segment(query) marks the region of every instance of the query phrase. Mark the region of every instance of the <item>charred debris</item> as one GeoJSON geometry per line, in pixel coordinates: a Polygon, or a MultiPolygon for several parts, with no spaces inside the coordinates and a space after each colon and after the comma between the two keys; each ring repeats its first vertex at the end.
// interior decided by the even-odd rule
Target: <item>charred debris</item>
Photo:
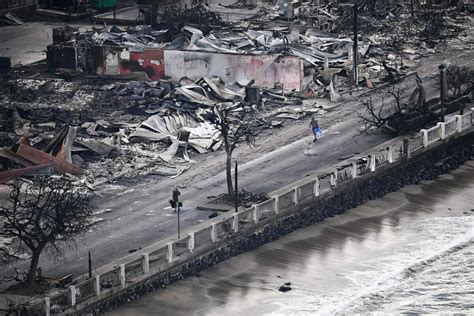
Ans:
{"type": "MultiPolygon", "coordinates": [[[[171,19],[162,17],[155,20],[150,12],[145,12],[150,25],[123,27],[113,26],[93,27],[86,33],[70,26],[53,29],[53,43],[47,47],[47,73],[27,76],[24,69],[14,69],[0,82],[2,108],[0,131],[0,183],[21,176],[46,173],[59,173],[87,184],[91,188],[112,179],[150,173],[170,177],[177,177],[191,166],[193,155],[222,149],[222,135],[205,117],[216,106],[232,107],[235,112],[253,110],[259,123],[269,129],[279,127],[287,121],[325,112],[315,99],[319,97],[337,101],[345,94],[396,83],[412,72],[420,58],[438,52],[447,38],[463,36],[464,25],[469,18],[455,6],[432,5],[416,6],[416,19],[407,4],[371,0],[358,2],[358,34],[354,37],[354,7],[348,3],[315,4],[311,1],[293,1],[291,5],[262,5],[257,13],[234,22],[225,22],[201,4],[197,11],[180,11],[171,19]],[[193,12],[199,12],[199,20],[194,19],[193,12]]],[[[237,1],[233,6],[243,8],[248,5],[237,1]]]]}

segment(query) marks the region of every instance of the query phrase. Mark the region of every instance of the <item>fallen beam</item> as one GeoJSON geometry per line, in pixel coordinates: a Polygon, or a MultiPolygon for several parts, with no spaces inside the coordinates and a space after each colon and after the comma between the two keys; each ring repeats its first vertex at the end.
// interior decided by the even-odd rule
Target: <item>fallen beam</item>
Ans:
{"type": "Polygon", "coordinates": [[[17,154],[25,159],[31,161],[40,165],[50,164],[54,164],[54,169],[59,173],[69,173],[75,175],[81,175],[83,172],[81,168],[73,164],[59,158],[50,155],[44,152],[27,145],[21,144],[17,150],[17,154]]]}

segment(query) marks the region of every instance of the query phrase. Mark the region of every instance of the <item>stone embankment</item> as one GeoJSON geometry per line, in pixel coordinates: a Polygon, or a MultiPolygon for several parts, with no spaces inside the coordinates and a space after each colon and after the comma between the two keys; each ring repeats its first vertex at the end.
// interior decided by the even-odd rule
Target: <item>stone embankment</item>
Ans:
{"type": "Polygon", "coordinates": [[[258,247],[263,244],[276,239],[297,229],[340,214],[367,201],[397,190],[408,184],[415,184],[423,180],[431,179],[456,168],[472,157],[474,142],[473,109],[464,115],[457,115],[448,120],[409,138],[400,137],[373,148],[368,152],[337,164],[323,171],[300,180],[270,194],[268,200],[247,209],[241,209],[237,212],[228,212],[190,229],[179,240],[176,236],[158,242],[109,265],[96,270],[93,278],[82,277],[66,290],[62,290],[40,299],[30,309],[31,314],[47,315],[54,314],[100,314],[170,283],[195,274],[229,258],[258,247]]]}

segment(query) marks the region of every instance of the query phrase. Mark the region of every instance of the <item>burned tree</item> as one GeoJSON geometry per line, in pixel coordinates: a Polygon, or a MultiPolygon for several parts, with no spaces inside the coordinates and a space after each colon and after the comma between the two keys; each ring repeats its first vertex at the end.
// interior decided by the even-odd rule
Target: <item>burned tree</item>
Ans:
{"type": "Polygon", "coordinates": [[[401,101],[400,90],[392,89],[389,93],[393,100],[389,105],[385,102],[385,98],[382,98],[380,106],[377,107],[374,103],[371,97],[365,100],[359,101],[364,105],[365,113],[359,115],[359,117],[365,126],[364,130],[367,131],[372,128],[384,128],[394,135],[398,135],[400,132],[399,126],[391,124],[396,118],[396,117],[400,116],[406,107],[401,101]]]}
{"type": "Polygon", "coordinates": [[[465,94],[472,90],[474,85],[474,70],[466,66],[461,66],[452,64],[447,67],[446,71],[446,75],[447,85],[449,91],[453,97],[457,97],[465,94]]]}
{"type": "Polygon", "coordinates": [[[234,195],[234,191],[231,172],[232,166],[232,155],[237,145],[242,142],[246,142],[250,146],[256,146],[255,141],[256,137],[267,125],[256,117],[257,112],[254,108],[247,106],[217,104],[209,112],[202,116],[211,123],[221,133],[226,153],[226,177],[228,193],[230,195],[234,195]]]}
{"type": "Polygon", "coordinates": [[[388,93],[390,97],[390,101],[387,105],[385,98],[382,98],[380,106],[376,106],[371,98],[361,101],[365,109],[364,113],[358,115],[365,127],[363,131],[367,131],[372,128],[382,128],[394,135],[399,135],[420,128],[428,122],[435,121],[437,117],[434,112],[430,110],[426,103],[426,92],[423,86],[420,78],[416,74],[416,87],[408,98],[406,102],[403,102],[402,89],[398,89],[392,88],[388,93]]]}
{"type": "Polygon", "coordinates": [[[0,207],[0,215],[2,219],[1,228],[4,233],[11,237],[18,238],[18,251],[27,251],[31,256],[28,272],[25,273],[24,283],[29,286],[35,283],[40,256],[45,249],[50,250],[53,255],[62,256],[64,245],[74,243],[80,235],[87,231],[91,224],[93,212],[92,195],[88,194],[82,186],[78,186],[63,178],[43,176],[35,177],[32,183],[18,180],[12,185],[9,200],[0,207]]]}

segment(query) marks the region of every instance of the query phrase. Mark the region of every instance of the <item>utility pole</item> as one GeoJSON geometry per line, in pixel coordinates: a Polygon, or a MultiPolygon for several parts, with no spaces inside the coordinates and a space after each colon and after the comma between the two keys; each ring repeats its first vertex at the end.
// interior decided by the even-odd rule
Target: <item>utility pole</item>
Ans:
{"type": "Polygon", "coordinates": [[[445,102],[447,99],[447,90],[446,69],[446,64],[443,63],[438,67],[440,72],[440,86],[441,88],[440,93],[441,113],[441,121],[444,121],[445,111],[445,102]]]}
{"type": "Polygon", "coordinates": [[[238,164],[236,160],[235,165],[235,190],[234,188],[235,194],[235,212],[238,212],[238,164]]]}
{"type": "Polygon", "coordinates": [[[178,222],[178,239],[180,239],[180,212],[179,201],[177,202],[178,204],[178,210],[177,214],[178,222]]]}
{"type": "Polygon", "coordinates": [[[357,0],[354,0],[353,15],[353,31],[354,35],[353,46],[353,73],[354,87],[358,87],[358,23],[357,25],[358,21],[357,22],[358,16],[358,11],[357,0]]]}
{"type": "Polygon", "coordinates": [[[90,250],[89,249],[88,256],[88,265],[89,279],[93,278],[92,277],[92,269],[91,254],[90,250]]]}

